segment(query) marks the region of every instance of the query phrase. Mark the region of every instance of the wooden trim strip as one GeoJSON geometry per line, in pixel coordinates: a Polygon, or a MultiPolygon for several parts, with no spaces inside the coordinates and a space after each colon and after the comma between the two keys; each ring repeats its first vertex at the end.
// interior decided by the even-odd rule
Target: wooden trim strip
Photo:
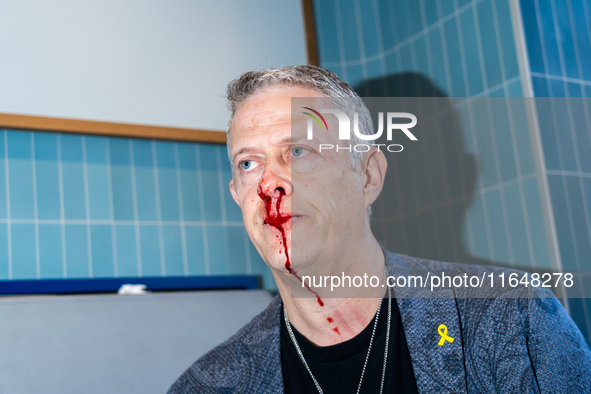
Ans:
{"type": "Polygon", "coordinates": [[[57,132],[86,134],[108,136],[168,140],[222,144],[226,144],[226,133],[222,131],[217,131],[142,125],[96,121],[22,115],[0,113],[0,128],[57,132]]]}
{"type": "Polygon", "coordinates": [[[308,62],[310,65],[314,65],[319,66],[319,59],[318,54],[316,37],[315,24],[312,0],[302,0],[304,23],[304,27],[306,39],[308,62]]]}

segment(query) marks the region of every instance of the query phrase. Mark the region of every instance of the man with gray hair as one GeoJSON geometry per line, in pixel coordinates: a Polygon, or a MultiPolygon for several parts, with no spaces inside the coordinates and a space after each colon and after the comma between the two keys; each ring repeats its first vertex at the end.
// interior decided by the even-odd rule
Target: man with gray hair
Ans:
{"type": "MultiPolygon", "coordinates": [[[[338,146],[336,117],[320,115],[339,109],[353,119],[352,111],[359,113],[359,132],[366,135],[374,132],[367,107],[350,86],[330,72],[314,66],[299,66],[245,73],[227,86],[231,113],[228,132],[228,151],[233,170],[230,192],[241,208],[247,233],[274,276],[279,293],[269,306],[236,334],[195,362],[174,384],[168,393],[280,393],[284,392],[355,393],[577,392],[591,392],[591,351],[561,304],[545,288],[516,288],[502,298],[476,296],[470,288],[453,289],[442,287],[432,291],[416,285],[393,288],[390,278],[413,278],[420,281],[435,272],[457,275],[481,276],[486,272],[495,274],[516,271],[429,261],[391,253],[382,248],[371,232],[368,211],[382,190],[387,164],[384,153],[374,147],[360,152],[350,149],[318,149],[322,144],[338,146]],[[326,285],[326,279],[337,274],[348,284],[346,291],[334,293],[326,285]],[[312,139],[306,132],[310,117],[319,123],[312,139]],[[304,111],[292,111],[293,98],[302,98],[304,111]],[[365,283],[351,286],[351,278],[365,278],[365,283]]],[[[354,132],[350,143],[360,143],[354,132]]]]}

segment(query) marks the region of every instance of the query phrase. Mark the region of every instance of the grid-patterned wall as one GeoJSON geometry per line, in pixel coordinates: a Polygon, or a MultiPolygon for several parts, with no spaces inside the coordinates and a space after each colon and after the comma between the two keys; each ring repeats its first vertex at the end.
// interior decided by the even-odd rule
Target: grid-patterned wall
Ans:
{"type": "Polygon", "coordinates": [[[228,189],[231,171],[225,147],[220,145],[183,143],[119,138],[108,138],[40,132],[0,130],[0,280],[26,279],[139,277],[241,274],[260,274],[268,288],[275,287],[271,274],[252,245],[245,231],[240,210],[233,200],[228,189]]]}
{"type": "MultiPolygon", "coordinates": [[[[521,6],[526,43],[530,66],[533,92],[536,97],[573,97],[571,101],[538,99],[538,115],[545,160],[545,168],[556,226],[559,249],[564,272],[590,271],[591,267],[591,110],[588,99],[581,99],[577,97],[591,97],[591,4],[586,0],[521,0],[521,6]]],[[[591,302],[583,297],[569,300],[571,313],[589,342],[591,337],[591,302]]],[[[572,297],[582,297],[578,294],[568,294],[572,297]]]]}
{"type": "Polygon", "coordinates": [[[377,205],[396,205],[399,199],[413,201],[405,211],[390,213],[386,210],[377,210],[372,220],[374,232],[391,250],[423,257],[468,263],[512,265],[518,267],[551,268],[539,185],[540,174],[536,171],[528,125],[513,118],[508,124],[495,124],[490,107],[482,100],[470,101],[461,97],[522,97],[522,84],[512,25],[509,0],[394,0],[315,1],[315,14],[321,65],[336,73],[365,96],[440,96],[459,97],[454,103],[459,125],[455,133],[425,136],[418,143],[432,146],[455,138],[457,143],[430,152],[419,158],[390,157],[390,171],[415,171],[407,184],[396,184],[396,176],[387,187],[377,205]]]}

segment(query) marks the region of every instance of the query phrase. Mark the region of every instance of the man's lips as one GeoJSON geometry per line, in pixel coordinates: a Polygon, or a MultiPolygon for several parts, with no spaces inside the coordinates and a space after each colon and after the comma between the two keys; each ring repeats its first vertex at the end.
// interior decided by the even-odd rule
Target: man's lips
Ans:
{"type": "Polygon", "coordinates": [[[277,227],[282,225],[287,222],[291,219],[291,216],[272,216],[265,218],[265,219],[263,223],[264,224],[270,225],[274,227],[277,227]]]}
{"type": "Polygon", "coordinates": [[[280,226],[286,223],[295,221],[303,217],[304,215],[295,214],[293,215],[271,216],[267,217],[263,220],[263,224],[268,225],[275,227],[280,226]]]}

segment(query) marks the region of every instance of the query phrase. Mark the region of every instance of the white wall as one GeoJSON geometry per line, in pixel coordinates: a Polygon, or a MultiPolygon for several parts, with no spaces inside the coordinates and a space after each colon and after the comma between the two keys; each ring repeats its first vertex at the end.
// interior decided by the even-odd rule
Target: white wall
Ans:
{"type": "Polygon", "coordinates": [[[224,97],[226,84],[244,71],[263,67],[302,64],[307,62],[301,4],[299,0],[282,1],[270,0],[100,0],[89,1],[69,0],[0,0],[0,112],[154,125],[225,130],[228,116],[224,97]]]}

